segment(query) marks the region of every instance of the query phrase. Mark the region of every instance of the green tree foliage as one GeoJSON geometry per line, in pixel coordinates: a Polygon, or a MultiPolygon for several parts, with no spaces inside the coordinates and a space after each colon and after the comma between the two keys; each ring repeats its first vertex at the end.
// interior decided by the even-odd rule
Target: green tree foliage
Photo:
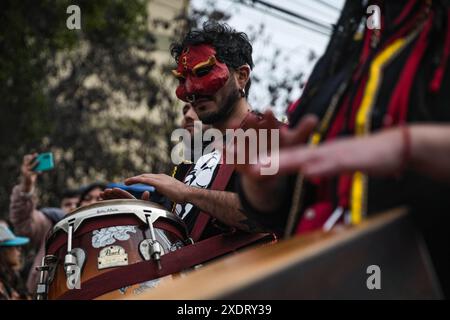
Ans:
{"type": "Polygon", "coordinates": [[[17,181],[21,159],[24,154],[31,151],[53,151],[56,159],[56,169],[41,175],[39,182],[42,202],[47,205],[57,205],[57,196],[64,188],[77,186],[96,180],[119,181],[125,177],[143,172],[168,172],[169,166],[170,134],[174,127],[179,110],[166,76],[160,72],[151,54],[154,49],[154,38],[148,28],[147,13],[147,0],[83,0],[75,1],[57,0],[2,0],[0,4],[0,127],[1,140],[0,157],[0,206],[2,214],[6,213],[11,188],[17,181]],[[81,30],[69,30],[66,26],[67,6],[77,4],[81,9],[81,30]]]}

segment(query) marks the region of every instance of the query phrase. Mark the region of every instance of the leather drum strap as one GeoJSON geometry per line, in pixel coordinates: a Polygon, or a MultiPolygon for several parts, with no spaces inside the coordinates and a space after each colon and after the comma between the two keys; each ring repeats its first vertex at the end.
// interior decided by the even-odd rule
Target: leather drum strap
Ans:
{"type": "MultiPolygon", "coordinates": [[[[220,191],[224,191],[226,188],[234,171],[234,166],[230,164],[221,164],[219,168],[218,172],[210,188],[212,190],[220,191]]],[[[201,211],[198,216],[195,223],[191,233],[191,237],[195,242],[199,241],[203,233],[211,218],[211,217],[208,213],[201,211]]],[[[263,118],[261,116],[253,112],[249,112],[245,119],[242,122],[239,127],[244,130],[248,130],[247,123],[250,121],[259,121],[263,118]]]]}
{"type": "MultiPolygon", "coordinates": [[[[234,166],[227,164],[221,164],[219,168],[218,172],[212,184],[210,189],[213,190],[224,191],[234,171],[234,166]]],[[[205,229],[211,218],[210,215],[202,211],[198,215],[195,223],[191,233],[191,237],[195,242],[199,241],[205,229]]]]}

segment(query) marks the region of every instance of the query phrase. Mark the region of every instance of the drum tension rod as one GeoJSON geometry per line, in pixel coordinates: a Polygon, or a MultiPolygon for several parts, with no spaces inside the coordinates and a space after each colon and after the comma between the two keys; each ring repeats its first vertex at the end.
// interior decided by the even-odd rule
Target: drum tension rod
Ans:
{"type": "Polygon", "coordinates": [[[65,256],[64,264],[64,268],[66,275],[67,279],[68,278],[73,274],[76,272],[74,266],[78,265],[77,261],[77,257],[75,255],[72,251],[72,247],[73,227],[73,223],[70,223],[68,227],[68,232],[67,249],[67,253],[65,256]]]}
{"type": "Polygon", "coordinates": [[[162,250],[161,251],[161,246],[157,240],[156,239],[153,224],[151,220],[151,216],[150,215],[146,215],[147,224],[149,225],[150,231],[151,240],[149,248],[149,254],[152,259],[157,263],[158,269],[159,270],[163,269],[162,268],[160,259],[162,250]]]}
{"type": "Polygon", "coordinates": [[[54,268],[54,263],[55,263],[57,259],[55,256],[51,255],[47,255],[42,258],[41,262],[41,266],[37,266],[36,269],[39,273],[39,282],[37,286],[36,293],[36,299],[38,300],[42,300],[47,299],[49,280],[49,278],[50,268],[54,268]],[[45,275],[46,271],[47,273],[47,278],[45,275]],[[50,260],[50,262],[47,261],[50,260]]]}

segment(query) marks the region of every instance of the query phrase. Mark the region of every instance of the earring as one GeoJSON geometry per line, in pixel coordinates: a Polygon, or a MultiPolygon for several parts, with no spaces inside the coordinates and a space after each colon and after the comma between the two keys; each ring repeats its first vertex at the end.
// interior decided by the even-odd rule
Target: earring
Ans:
{"type": "Polygon", "coordinates": [[[242,89],[239,89],[239,94],[240,92],[241,97],[245,97],[246,93],[244,88],[240,88],[242,89]]]}
{"type": "Polygon", "coordinates": [[[193,95],[188,96],[190,95],[186,96],[186,98],[187,102],[190,103],[194,103],[196,99],[195,94],[191,94],[193,95]]]}

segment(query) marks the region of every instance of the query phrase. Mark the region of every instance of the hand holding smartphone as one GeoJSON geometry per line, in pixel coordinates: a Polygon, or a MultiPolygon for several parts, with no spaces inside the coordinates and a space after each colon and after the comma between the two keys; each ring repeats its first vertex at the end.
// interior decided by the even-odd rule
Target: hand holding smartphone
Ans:
{"type": "Polygon", "coordinates": [[[48,171],[54,168],[54,164],[53,155],[52,153],[42,153],[37,156],[35,160],[37,164],[32,170],[36,172],[48,171]]]}

